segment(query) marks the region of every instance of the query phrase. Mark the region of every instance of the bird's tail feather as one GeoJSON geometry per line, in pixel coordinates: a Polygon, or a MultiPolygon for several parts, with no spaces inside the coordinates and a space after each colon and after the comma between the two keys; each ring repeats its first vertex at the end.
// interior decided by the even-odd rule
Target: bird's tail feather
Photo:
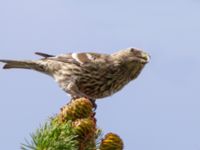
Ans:
{"type": "Polygon", "coordinates": [[[37,67],[36,63],[33,61],[25,61],[11,60],[0,60],[0,62],[6,63],[5,64],[3,67],[3,69],[17,68],[30,69],[38,69],[35,67],[37,67]]]}

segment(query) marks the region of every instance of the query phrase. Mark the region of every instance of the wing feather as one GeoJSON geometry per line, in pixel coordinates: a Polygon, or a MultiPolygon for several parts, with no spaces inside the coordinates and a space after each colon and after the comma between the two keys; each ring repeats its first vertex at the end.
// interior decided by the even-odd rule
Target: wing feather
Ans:
{"type": "Polygon", "coordinates": [[[56,57],[54,55],[50,55],[45,53],[37,52],[35,52],[35,54],[46,58],[49,57],[56,57]]]}
{"type": "Polygon", "coordinates": [[[68,53],[70,54],[65,54],[59,55],[55,57],[49,57],[48,59],[62,62],[67,63],[73,63],[78,65],[82,65],[86,64],[95,63],[107,62],[109,59],[110,58],[109,55],[105,54],[91,53],[68,53]]]}

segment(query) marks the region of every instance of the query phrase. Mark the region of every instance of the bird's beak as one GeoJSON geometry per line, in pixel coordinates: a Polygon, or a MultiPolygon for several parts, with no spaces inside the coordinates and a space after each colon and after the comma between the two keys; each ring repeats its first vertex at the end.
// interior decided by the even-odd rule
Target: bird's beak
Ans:
{"type": "Polygon", "coordinates": [[[149,62],[151,58],[149,54],[145,52],[142,52],[140,58],[145,62],[143,63],[148,63],[149,62]]]}

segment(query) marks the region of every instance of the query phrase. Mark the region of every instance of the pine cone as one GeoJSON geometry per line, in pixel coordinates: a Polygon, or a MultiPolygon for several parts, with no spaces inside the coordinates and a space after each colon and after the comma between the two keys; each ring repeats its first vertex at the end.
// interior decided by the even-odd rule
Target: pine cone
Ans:
{"type": "Polygon", "coordinates": [[[95,149],[96,145],[95,143],[96,139],[96,130],[97,132],[96,125],[96,120],[95,122],[94,118],[86,118],[84,119],[79,119],[74,122],[73,123],[74,129],[75,131],[75,135],[77,135],[77,139],[79,142],[79,150],[84,150],[88,148],[86,147],[94,147],[95,149]]]}
{"type": "Polygon", "coordinates": [[[123,150],[123,142],[119,136],[113,133],[108,133],[102,141],[100,146],[100,150],[123,150]]]}
{"type": "Polygon", "coordinates": [[[73,123],[76,135],[78,135],[78,139],[82,140],[80,141],[85,141],[93,137],[95,137],[96,133],[96,123],[94,119],[92,118],[88,118],[84,119],[79,119],[74,122],[73,123]]]}
{"type": "Polygon", "coordinates": [[[79,119],[85,118],[92,117],[94,113],[93,112],[93,106],[89,99],[84,98],[80,98],[75,100],[74,100],[70,102],[70,103],[66,105],[62,108],[61,107],[61,111],[59,115],[58,116],[59,120],[62,122],[66,122],[70,120],[73,121],[79,119]]]}

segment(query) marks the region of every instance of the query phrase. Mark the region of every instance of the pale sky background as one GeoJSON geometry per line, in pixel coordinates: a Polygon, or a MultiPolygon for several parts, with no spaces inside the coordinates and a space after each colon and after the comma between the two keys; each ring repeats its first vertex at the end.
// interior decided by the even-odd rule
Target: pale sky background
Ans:
{"type": "MultiPolygon", "coordinates": [[[[84,0],[84,1],[72,0],[0,0],[0,58],[4,59],[8,58],[13,59],[35,59],[40,58],[32,54],[36,51],[40,51],[55,54],[83,51],[88,51],[106,53],[111,53],[123,48],[132,47],[142,48],[150,54],[152,58],[151,62],[147,65],[138,79],[132,82],[121,91],[113,96],[98,101],[97,118],[99,127],[103,129],[104,133],[113,132],[119,134],[124,141],[125,145],[125,150],[200,150],[200,39],[200,0],[98,0],[84,0]]],[[[70,100],[50,77],[36,72],[24,70],[0,70],[0,146],[2,150],[15,150],[20,149],[20,143],[24,143],[24,138],[29,138],[29,134],[34,131],[37,127],[51,116],[59,112],[60,107],[70,100]]]]}

